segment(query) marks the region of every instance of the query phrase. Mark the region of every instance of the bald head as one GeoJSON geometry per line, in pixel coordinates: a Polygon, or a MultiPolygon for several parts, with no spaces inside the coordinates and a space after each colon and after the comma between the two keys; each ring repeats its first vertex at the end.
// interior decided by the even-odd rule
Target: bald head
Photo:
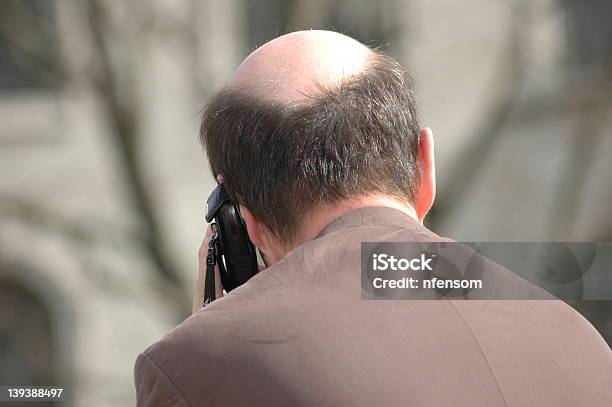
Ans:
{"type": "Polygon", "coordinates": [[[227,88],[243,91],[259,98],[281,102],[289,102],[298,101],[314,94],[321,88],[330,89],[338,86],[353,75],[363,72],[369,59],[374,54],[368,47],[349,37],[335,32],[318,30],[294,32],[277,38],[263,45],[249,55],[239,67],[230,81],[227,88]]]}
{"type": "Polygon", "coordinates": [[[288,244],[296,238],[313,208],[358,197],[383,196],[411,203],[420,180],[416,163],[419,129],[410,76],[405,68],[391,58],[341,34],[324,31],[303,31],[282,36],[262,46],[250,55],[238,69],[228,85],[210,100],[202,118],[201,135],[214,176],[223,174],[226,190],[268,228],[280,240],[288,244]]]}

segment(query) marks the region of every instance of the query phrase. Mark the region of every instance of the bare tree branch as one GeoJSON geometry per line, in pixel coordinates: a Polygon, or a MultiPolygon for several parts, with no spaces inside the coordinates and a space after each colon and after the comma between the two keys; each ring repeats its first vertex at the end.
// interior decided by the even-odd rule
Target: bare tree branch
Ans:
{"type": "Polygon", "coordinates": [[[129,103],[121,99],[117,76],[113,71],[113,66],[109,53],[110,47],[105,34],[108,28],[107,17],[101,3],[96,0],[90,0],[88,9],[90,26],[98,60],[99,75],[94,80],[95,85],[107,109],[122,155],[127,180],[133,195],[135,205],[145,224],[147,231],[144,243],[160,274],[171,283],[178,285],[180,282],[178,274],[167,257],[159,226],[152,207],[150,198],[146,188],[137,153],[138,143],[137,136],[138,132],[135,108],[129,103]]]}

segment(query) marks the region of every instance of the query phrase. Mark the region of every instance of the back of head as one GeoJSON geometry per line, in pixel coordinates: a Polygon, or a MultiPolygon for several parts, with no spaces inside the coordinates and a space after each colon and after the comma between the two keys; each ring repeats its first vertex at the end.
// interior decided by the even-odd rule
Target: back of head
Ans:
{"type": "MultiPolygon", "coordinates": [[[[410,77],[406,69],[389,57],[369,49],[361,66],[346,75],[329,80],[318,73],[306,83],[291,79],[283,83],[283,77],[272,79],[273,88],[266,88],[264,66],[248,67],[250,56],[240,69],[253,71],[232,81],[230,85],[213,97],[205,110],[201,127],[201,140],[206,150],[213,174],[223,174],[226,189],[274,232],[281,241],[290,243],[311,211],[320,206],[358,197],[380,194],[412,203],[419,180],[419,173],[416,165],[419,127],[410,77]],[[284,88],[288,97],[283,97],[284,88]]],[[[321,62],[306,59],[319,57],[316,52],[296,56],[294,44],[289,59],[308,64],[321,62]]],[[[272,58],[282,58],[282,50],[276,50],[272,58]]],[[[265,59],[265,52],[261,51],[257,59],[265,59]]],[[[324,61],[330,67],[334,61],[324,61]]]]}

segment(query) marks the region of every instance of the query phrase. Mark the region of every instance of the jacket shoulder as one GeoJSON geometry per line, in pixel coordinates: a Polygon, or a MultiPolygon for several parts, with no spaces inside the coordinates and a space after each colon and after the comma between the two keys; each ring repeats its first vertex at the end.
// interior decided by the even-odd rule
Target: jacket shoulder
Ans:
{"type": "Polygon", "coordinates": [[[149,347],[137,360],[135,368],[135,377],[139,406],[190,406],[190,400],[198,400],[197,405],[202,405],[202,400],[206,400],[206,404],[214,405],[223,400],[220,389],[224,388],[223,382],[228,377],[217,373],[225,369],[220,365],[233,359],[231,341],[236,335],[236,330],[240,328],[240,312],[232,312],[236,301],[236,307],[244,307],[244,300],[230,296],[218,300],[192,315],[174,328],[163,338],[149,347]],[[141,399],[146,400],[153,396],[148,396],[147,392],[153,392],[155,400],[166,400],[162,403],[140,403],[141,399]],[[182,405],[177,401],[182,399],[182,405]]]}
{"type": "Polygon", "coordinates": [[[156,406],[162,406],[185,407],[190,406],[181,392],[171,379],[166,374],[154,361],[146,352],[139,355],[136,361],[134,371],[134,381],[136,389],[137,407],[156,406]]]}

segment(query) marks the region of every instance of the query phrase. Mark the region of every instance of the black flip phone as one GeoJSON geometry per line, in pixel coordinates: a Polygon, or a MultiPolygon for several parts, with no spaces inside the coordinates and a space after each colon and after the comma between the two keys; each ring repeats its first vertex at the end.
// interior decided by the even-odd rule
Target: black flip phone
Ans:
{"type": "MultiPolygon", "coordinates": [[[[220,270],[223,287],[227,293],[243,284],[258,272],[257,257],[254,245],[249,239],[245,223],[240,214],[238,205],[230,199],[223,185],[219,184],[213,191],[207,201],[206,221],[210,223],[214,219],[213,228],[215,235],[209,245],[209,255],[206,263],[218,264],[220,270]]],[[[214,275],[212,275],[213,297],[210,301],[214,299],[214,275]]],[[[206,284],[210,278],[207,271],[206,284]]]]}

